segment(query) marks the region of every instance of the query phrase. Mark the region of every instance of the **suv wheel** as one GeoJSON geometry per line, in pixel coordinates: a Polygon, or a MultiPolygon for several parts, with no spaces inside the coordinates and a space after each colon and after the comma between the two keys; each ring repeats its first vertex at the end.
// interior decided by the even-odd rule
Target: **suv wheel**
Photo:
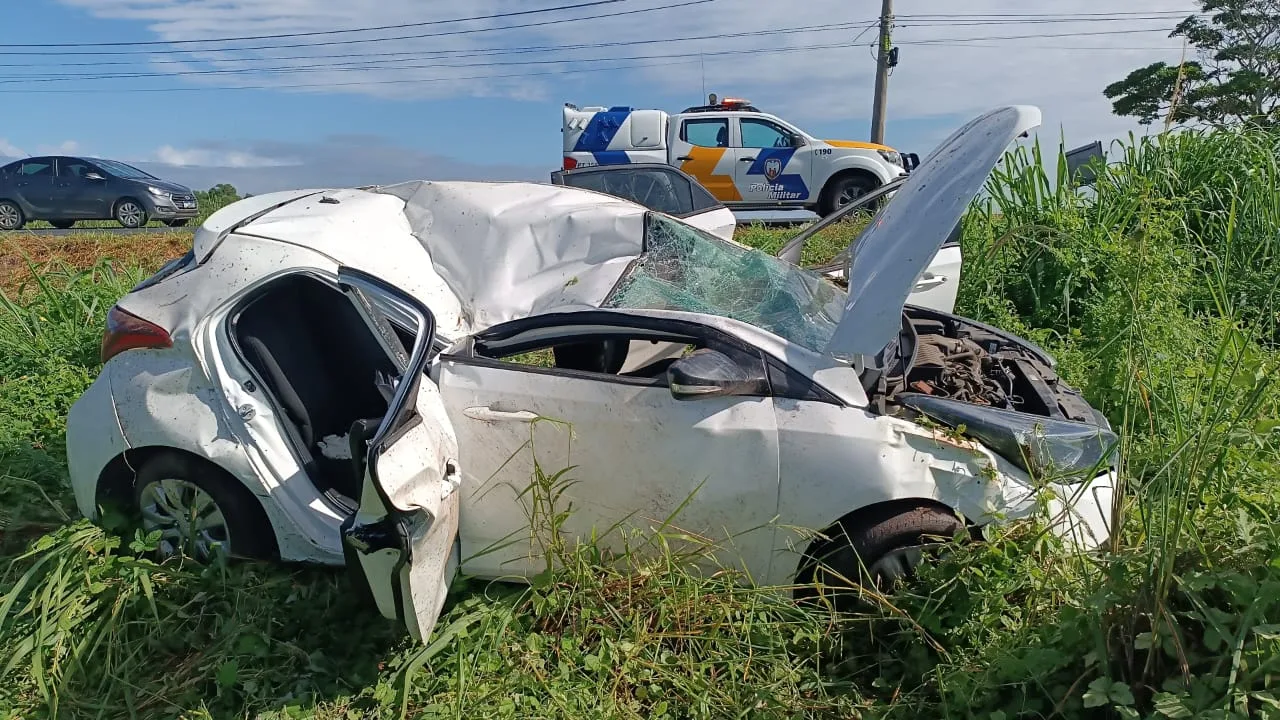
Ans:
{"type": "Polygon", "coordinates": [[[21,230],[25,224],[25,218],[20,207],[11,201],[0,201],[0,230],[21,230]]]}
{"type": "MultiPolygon", "coordinates": [[[[830,215],[851,202],[873,190],[879,185],[871,176],[859,173],[845,175],[832,180],[824,190],[819,206],[819,214],[824,217],[830,215]]],[[[869,209],[874,210],[879,201],[872,203],[869,209]]]]}
{"type": "Polygon", "coordinates": [[[114,214],[116,221],[125,228],[138,228],[144,226],[148,219],[146,210],[137,200],[126,198],[117,203],[114,214]]]}

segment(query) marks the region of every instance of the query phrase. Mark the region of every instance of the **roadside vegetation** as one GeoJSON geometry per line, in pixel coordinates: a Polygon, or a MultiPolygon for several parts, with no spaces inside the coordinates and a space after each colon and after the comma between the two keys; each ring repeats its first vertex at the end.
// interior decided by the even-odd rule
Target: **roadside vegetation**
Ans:
{"type": "MultiPolygon", "coordinates": [[[[1105,411],[1122,438],[1124,492],[1114,511],[1120,529],[1101,557],[1067,553],[1034,523],[1017,524],[930,562],[917,585],[844,617],[690,571],[688,537],[647,561],[634,557],[606,567],[589,548],[549,547],[564,565],[533,588],[462,582],[428,644],[415,647],[355,597],[342,572],[239,564],[208,566],[150,560],[147,538],[78,522],[65,477],[63,417],[93,376],[103,318],[113,300],[180,248],[114,245],[3,246],[4,293],[0,303],[0,717],[361,718],[365,717],[906,718],[1280,718],[1280,469],[1276,377],[1280,331],[1280,135],[1255,130],[1177,133],[1117,148],[1092,189],[1076,190],[1034,146],[1010,154],[964,222],[965,265],[959,311],[1035,339],[1059,359],[1059,371],[1105,411]]],[[[748,227],[740,239],[773,250],[787,233],[748,227]]],[[[549,497],[572,473],[531,478],[549,497]]],[[[844,239],[819,244],[834,254],[856,228],[836,228],[844,239]]],[[[550,530],[563,518],[538,518],[550,530]]]]}

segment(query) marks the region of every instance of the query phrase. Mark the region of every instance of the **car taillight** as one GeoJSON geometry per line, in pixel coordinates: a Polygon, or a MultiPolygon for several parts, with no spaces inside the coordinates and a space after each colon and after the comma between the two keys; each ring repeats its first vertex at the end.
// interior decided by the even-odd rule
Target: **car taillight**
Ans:
{"type": "Polygon", "coordinates": [[[578,162],[573,158],[565,155],[563,162],[563,169],[567,170],[571,170],[576,168],[578,162]]]}
{"type": "Polygon", "coordinates": [[[155,324],[134,315],[114,305],[107,316],[106,330],[103,336],[100,355],[103,362],[127,350],[148,348],[152,349],[173,347],[172,340],[167,330],[155,324]]]}

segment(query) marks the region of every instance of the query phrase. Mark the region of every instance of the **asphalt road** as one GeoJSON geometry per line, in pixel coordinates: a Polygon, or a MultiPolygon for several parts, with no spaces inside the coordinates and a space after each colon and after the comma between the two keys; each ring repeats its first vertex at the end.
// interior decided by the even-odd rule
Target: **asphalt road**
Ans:
{"type": "Polygon", "coordinates": [[[65,229],[43,228],[28,228],[16,231],[0,231],[0,237],[20,237],[25,235],[48,236],[68,236],[80,234],[117,234],[121,235],[138,234],[149,235],[171,233],[192,233],[196,227],[190,226],[175,228],[164,226],[157,227],[147,227],[132,229],[120,227],[110,228],[75,228],[65,229]]]}

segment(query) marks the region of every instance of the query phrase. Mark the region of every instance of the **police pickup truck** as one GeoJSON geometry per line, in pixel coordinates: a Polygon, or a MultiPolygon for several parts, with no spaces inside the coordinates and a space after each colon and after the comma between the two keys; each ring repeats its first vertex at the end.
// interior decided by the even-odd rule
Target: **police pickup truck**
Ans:
{"type": "Polygon", "coordinates": [[[717,102],[713,94],[708,105],[692,107],[673,115],[660,110],[619,107],[578,107],[567,103],[563,109],[563,169],[570,170],[586,166],[637,163],[666,163],[690,175],[732,210],[802,208],[827,216],[851,201],[908,172],[918,158],[875,143],[817,139],[776,116],[761,111],[744,100],[726,98],[717,102]]]}

